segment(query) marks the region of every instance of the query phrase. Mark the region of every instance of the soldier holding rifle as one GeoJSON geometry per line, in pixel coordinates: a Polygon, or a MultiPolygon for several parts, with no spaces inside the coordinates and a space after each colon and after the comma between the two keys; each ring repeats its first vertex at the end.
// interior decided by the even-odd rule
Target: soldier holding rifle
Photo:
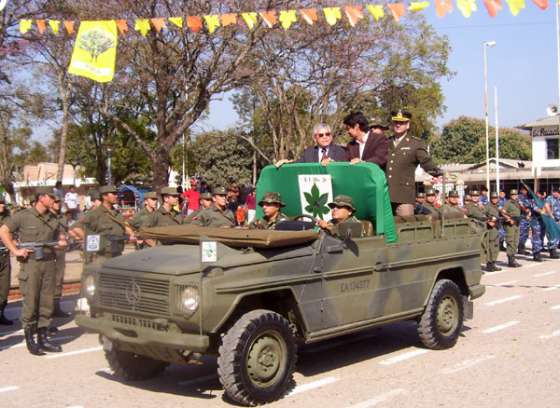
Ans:
{"type": "Polygon", "coordinates": [[[505,221],[504,227],[506,234],[506,240],[508,263],[508,267],[520,267],[521,265],[515,261],[515,255],[518,249],[519,239],[519,223],[521,218],[522,210],[521,206],[517,199],[518,197],[518,192],[515,188],[510,191],[510,199],[506,201],[501,211],[501,213],[505,221]]]}

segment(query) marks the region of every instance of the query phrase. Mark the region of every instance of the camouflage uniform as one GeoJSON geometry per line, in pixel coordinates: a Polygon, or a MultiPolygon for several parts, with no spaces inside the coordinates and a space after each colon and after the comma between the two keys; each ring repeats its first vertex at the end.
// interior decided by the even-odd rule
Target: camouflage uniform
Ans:
{"type": "MultiPolygon", "coordinates": [[[[504,227],[506,234],[506,239],[508,262],[508,266],[515,267],[522,266],[515,261],[515,257],[519,244],[520,230],[518,221],[514,220],[513,224],[506,222],[504,227]]],[[[509,199],[504,205],[503,212],[510,217],[514,217],[518,220],[521,215],[521,207],[517,199],[509,199]]],[[[517,190],[512,190],[509,195],[517,195],[517,190]]]]}
{"type": "MultiPolygon", "coordinates": [[[[261,220],[256,219],[252,221],[249,225],[249,229],[259,229],[274,230],[278,222],[287,221],[289,218],[284,214],[279,211],[274,219],[267,219],[266,217],[261,220]]],[[[275,192],[267,192],[261,201],[257,204],[262,207],[266,205],[276,205],[280,209],[286,206],[282,201],[280,194],[275,192]]]]}
{"type": "MultiPolygon", "coordinates": [[[[6,325],[10,325],[13,323],[4,317],[4,310],[7,305],[9,292],[11,281],[11,273],[10,254],[7,249],[0,253],[0,324],[6,325]]],[[[10,217],[9,209],[5,209],[0,215],[0,226],[2,226],[6,220],[10,217]]]]}
{"type": "Polygon", "coordinates": [[[344,238],[339,235],[339,226],[346,223],[360,223],[360,222],[356,217],[352,216],[347,219],[338,223],[337,220],[333,220],[328,223],[326,230],[327,231],[332,235],[336,237],[342,238],[344,238]]]}
{"type": "Polygon", "coordinates": [[[533,260],[537,262],[542,261],[541,257],[541,253],[544,247],[544,243],[545,229],[543,220],[540,212],[542,209],[534,198],[527,201],[531,212],[531,219],[530,223],[531,233],[531,240],[533,260]]]}
{"type": "MultiPolygon", "coordinates": [[[[359,220],[353,215],[345,220],[341,221],[334,219],[329,222],[328,223],[325,229],[328,233],[336,237],[342,238],[339,233],[339,226],[346,223],[357,223],[361,225],[359,220]]],[[[353,205],[353,201],[351,197],[346,195],[337,195],[332,202],[327,205],[332,209],[336,207],[345,207],[349,209],[354,213],[356,210],[353,205]]],[[[363,234],[363,228],[362,230],[362,236],[363,234]]]]}
{"type": "MultiPolygon", "coordinates": [[[[557,224],[560,220],[560,196],[558,199],[553,195],[551,195],[546,198],[546,201],[550,206],[552,210],[552,216],[557,224]]],[[[559,243],[558,238],[548,241],[548,249],[550,250],[551,258],[555,258],[558,257],[556,250],[558,249],[559,243]]]]}
{"type": "Polygon", "coordinates": [[[519,222],[519,234],[518,251],[521,255],[525,253],[525,246],[526,242],[529,237],[530,222],[529,213],[528,211],[525,211],[525,209],[529,209],[529,199],[526,194],[521,193],[518,197],[518,201],[524,208],[522,211],[521,218],[519,222]]]}

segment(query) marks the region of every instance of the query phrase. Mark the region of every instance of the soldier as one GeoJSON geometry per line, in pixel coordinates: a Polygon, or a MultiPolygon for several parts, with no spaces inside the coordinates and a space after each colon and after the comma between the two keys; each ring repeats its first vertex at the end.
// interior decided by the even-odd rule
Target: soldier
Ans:
{"type": "Polygon", "coordinates": [[[124,234],[128,234],[132,239],[134,236],[132,229],[124,221],[122,215],[117,212],[113,208],[117,200],[117,189],[113,186],[102,186],[99,190],[101,197],[101,205],[94,209],[87,212],[70,230],[70,234],[79,240],[87,239],[86,237],[98,236],[98,247],[95,252],[85,258],[87,263],[93,262],[100,264],[106,260],[121,255],[124,249],[124,244],[128,237],[124,234]]]}
{"type": "Polygon", "coordinates": [[[436,207],[437,201],[436,203],[437,198],[435,190],[431,189],[428,189],[425,194],[426,194],[426,201],[423,205],[424,209],[429,211],[430,212],[426,215],[430,215],[436,219],[440,217],[440,212],[438,208],[436,207]]]}
{"type": "Polygon", "coordinates": [[[486,270],[490,272],[500,271],[502,269],[498,267],[497,268],[496,263],[499,253],[499,233],[498,229],[500,214],[500,208],[498,204],[499,195],[495,192],[491,192],[490,197],[490,202],[485,206],[484,210],[485,214],[488,218],[486,225],[487,230],[485,239],[483,242],[483,246],[485,246],[486,264],[486,270]]]}
{"type": "Polygon", "coordinates": [[[479,221],[483,225],[485,224],[488,218],[484,211],[479,202],[480,198],[480,192],[476,190],[472,190],[469,195],[471,196],[470,202],[466,202],[465,207],[467,217],[479,221]]]}
{"type": "Polygon", "coordinates": [[[508,267],[520,267],[521,265],[515,261],[515,256],[519,243],[519,236],[520,232],[519,227],[519,221],[521,217],[521,206],[518,201],[518,192],[515,188],[510,191],[510,199],[505,203],[501,213],[505,219],[505,224],[504,228],[506,233],[506,248],[508,260],[508,267]]]}
{"type": "Polygon", "coordinates": [[[442,206],[440,212],[443,218],[464,218],[464,212],[459,205],[459,193],[455,190],[453,190],[448,193],[448,202],[442,206]]]}
{"type": "Polygon", "coordinates": [[[224,187],[219,186],[213,189],[213,204],[208,208],[204,210],[198,215],[198,219],[192,222],[193,225],[208,227],[230,228],[235,226],[235,219],[233,213],[227,209],[227,199],[226,201],[227,192],[224,187]]]}
{"type": "Polygon", "coordinates": [[[282,202],[280,194],[276,192],[270,192],[265,194],[263,199],[257,204],[263,208],[264,217],[262,221],[256,219],[249,224],[249,229],[259,229],[274,230],[279,222],[288,220],[287,216],[281,212],[281,208],[285,207],[285,204],[282,202]]]}
{"type": "Polygon", "coordinates": [[[98,190],[90,190],[88,194],[89,198],[90,198],[91,206],[89,209],[91,210],[97,208],[100,204],[101,206],[101,197],[98,190]]]}
{"type": "Polygon", "coordinates": [[[198,219],[200,213],[205,209],[211,207],[213,202],[212,198],[212,194],[209,192],[204,192],[199,194],[199,209],[193,212],[184,219],[183,224],[189,224],[198,219]]]}
{"type": "Polygon", "coordinates": [[[44,351],[53,352],[62,352],[62,347],[48,342],[47,331],[52,318],[56,278],[55,254],[52,247],[42,247],[35,250],[24,248],[18,248],[11,234],[18,234],[19,242],[22,243],[58,241],[58,246],[64,248],[67,243],[58,221],[54,218],[49,210],[53,206],[54,194],[51,188],[38,188],[34,207],[20,211],[8,219],[0,229],[0,237],[5,245],[20,262],[20,270],[19,274],[20,288],[23,295],[23,306],[21,319],[26,345],[30,353],[34,355],[45,355],[44,351]],[[34,338],[37,333],[37,342],[34,338]]]}
{"type": "Polygon", "coordinates": [[[526,187],[522,186],[517,200],[520,205],[521,211],[521,217],[519,223],[519,234],[518,253],[522,255],[527,255],[528,253],[525,249],[525,245],[527,240],[529,236],[530,223],[531,221],[530,217],[531,215],[528,191],[526,187]]]}
{"type": "MultiPolygon", "coordinates": [[[[552,194],[546,198],[546,201],[549,206],[551,210],[551,215],[554,219],[557,224],[560,220],[560,190],[557,186],[552,189],[552,194]]],[[[549,240],[548,247],[549,245],[550,258],[554,259],[558,259],[560,257],[557,251],[559,244],[558,238],[556,237],[549,240]]]]}
{"type": "MultiPolygon", "coordinates": [[[[11,273],[10,254],[8,250],[0,250],[0,325],[13,325],[12,321],[6,318],[4,312],[8,302],[8,298],[11,281],[11,273]]],[[[4,198],[0,196],[0,228],[10,216],[10,213],[6,206],[4,198]]]]}
{"type": "MultiPolygon", "coordinates": [[[[129,222],[129,224],[135,231],[139,231],[141,228],[150,226],[152,222],[152,218],[157,208],[158,197],[156,192],[146,192],[144,195],[144,208],[137,213],[129,222]]],[[[153,246],[155,242],[151,240],[147,240],[137,239],[136,244],[136,250],[142,249],[148,246],[153,246]]]]}
{"type": "MultiPolygon", "coordinates": [[[[55,249],[56,282],[56,287],[54,299],[54,306],[53,317],[64,318],[70,317],[73,314],[62,311],[60,302],[62,297],[66,260],[66,249],[55,249]]],[[[50,210],[54,218],[58,221],[60,230],[66,232],[68,231],[68,222],[66,216],[61,213],[61,202],[60,198],[56,197],[50,210]]]]}
{"type": "Polygon", "coordinates": [[[414,211],[415,171],[419,164],[425,171],[433,176],[438,176],[442,174],[441,170],[434,164],[427,150],[426,144],[421,140],[411,136],[408,133],[410,126],[411,113],[400,111],[392,113],[393,135],[389,140],[389,146],[387,168],[386,173],[393,210],[394,213],[399,216],[408,216],[413,215],[414,211]]]}
{"type": "Polygon", "coordinates": [[[531,241],[533,261],[538,262],[542,262],[541,253],[544,247],[545,226],[542,217],[542,215],[548,212],[547,205],[544,201],[544,194],[540,192],[535,192],[539,199],[532,198],[528,200],[529,205],[529,209],[531,213],[530,227],[531,229],[531,241]]]}
{"type": "Polygon", "coordinates": [[[353,215],[356,210],[353,205],[352,197],[343,195],[339,195],[335,197],[334,201],[327,205],[332,209],[332,217],[331,221],[321,220],[317,221],[317,225],[332,235],[340,238],[339,233],[338,226],[348,222],[359,223],[359,220],[355,217],[353,215]]]}
{"type": "Polygon", "coordinates": [[[176,188],[169,187],[165,187],[161,189],[162,204],[154,213],[149,224],[150,227],[161,227],[166,226],[179,225],[183,223],[183,218],[181,214],[175,211],[175,207],[179,200],[179,194],[176,188]]]}

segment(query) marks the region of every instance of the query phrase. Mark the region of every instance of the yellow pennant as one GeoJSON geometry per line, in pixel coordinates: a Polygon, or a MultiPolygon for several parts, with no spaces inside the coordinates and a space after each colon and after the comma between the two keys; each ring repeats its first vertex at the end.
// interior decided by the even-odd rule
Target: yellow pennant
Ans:
{"type": "Polygon", "coordinates": [[[520,12],[520,11],[526,7],[525,0],[506,0],[507,3],[510,9],[510,11],[513,16],[517,16],[520,12]]]}
{"type": "Polygon", "coordinates": [[[430,3],[431,2],[425,1],[421,1],[423,2],[411,2],[409,7],[409,11],[414,12],[418,12],[423,10],[429,7],[430,3]]]}
{"type": "Polygon", "coordinates": [[[146,19],[137,19],[135,23],[135,30],[141,33],[141,35],[145,37],[150,30],[151,29],[150,24],[150,20],[146,19]]]}
{"type": "Polygon", "coordinates": [[[82,21],[79,28],[68,72],[72,74],[88,78],[101,83],[109,82],[113,79],[115,70],[117,47],[117,26],[114,20],[108,21],[82,21]]]}
{"type": "Polygon", "coordinates": [[[219,15],[206,15],[204,17],[209,33],[214,33],[215,30],[219,27],[220,27],[220,19],[219,15]]]}
{"type": "Polygon", "coordinates": [[[473,12],[477,11],[477,5],[476,0],[457,0],[457,6],[465,18],[469,18],[472,14],[473,12]]]}
{"type": "Polygon", "coordinates": [[[167,20],[179,28],[182,28],[183,26],[183,17],[171,17],[167,20]]]}
{"type": "Polygon", "coordinates": [[[296,10],[282,10],[281,12],[280,10],[279,20],[281,23],[282,27],[286,30],[290,28],[293,23],[297,22],[297,17],[296,10]]]}
{"type": "Polygon", "coordinates": [[[329,25],[334,26],[341,18],[342,17],[341,10],[339,7],[328,7],[323,9],[324,14],[327,22],[329,25]]]}
{"type": "Polygon", "coordinates": [[[59,32],[61,22],[57,20],[49,20],[49,25],[54,34],[58,34],[59,32]]]}
{"type": "Polygon", "coordinates": [[[32,27],[32,20],[27,19],[24,19],[20,20],[20,33],[22,34],[26,34],[32,27]]]}
{"type": "Polygon", "coordinates": [[[371,5],[367,5],[367,9],[371,15],[372,15],[376,22],[377,22],[382,18],[385,16],[384,10],[382,5],[375,5],[369,4],[371,5]]]}
{"type": "Polygon", "coordinates": [[[245,23],[250,30],[253,30],[257,23],[257,14],[256,12],[252,12],[250,13],[241,13],[241,15],[245,23]]]}

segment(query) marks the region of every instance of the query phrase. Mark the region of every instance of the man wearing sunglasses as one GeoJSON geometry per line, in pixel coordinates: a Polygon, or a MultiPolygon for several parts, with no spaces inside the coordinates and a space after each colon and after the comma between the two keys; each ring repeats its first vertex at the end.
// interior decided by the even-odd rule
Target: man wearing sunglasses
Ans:
{"type": "Polygon", "coordinates": [[[388,128],[376,121],[370,128],[367,118],[362,112],[352,112],[344,118],[343,122],[349,135],[354,139],[348,143],[347,148],[350,162],[353,164],[363,161],[374,163],[384,169],[387,161],[387,147],[388,143],[383,131],[388,128]]]}

